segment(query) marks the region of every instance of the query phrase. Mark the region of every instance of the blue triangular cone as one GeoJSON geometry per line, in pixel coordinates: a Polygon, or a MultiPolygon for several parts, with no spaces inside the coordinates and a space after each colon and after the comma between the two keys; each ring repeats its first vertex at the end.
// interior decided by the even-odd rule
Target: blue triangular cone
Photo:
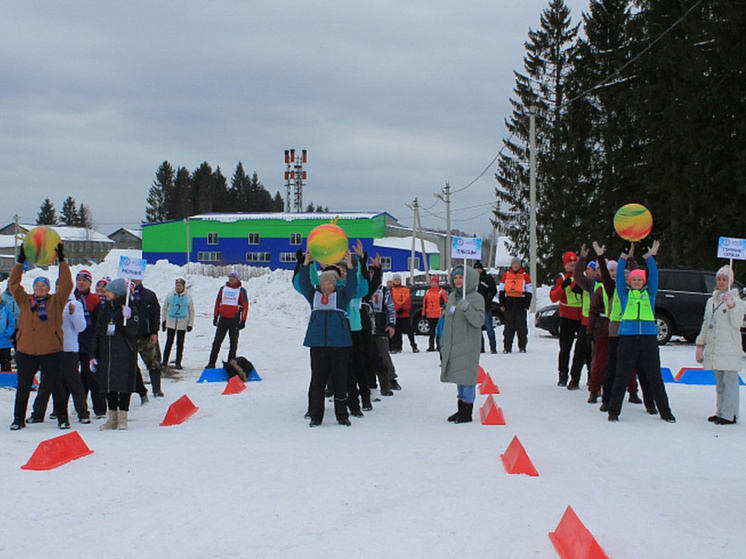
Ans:
{"type": "Polygon", "coordinates": [[[205,368],[200,377],[197,381],[197,383],[212,382],[224,382],[228,381],[229,377],[228,372],[223,368],[205,368]]]}
{"type": "Polygon", "coordinates": [[[248,381],[260,381],[262,380],[256,371],[256,369],[252,369],[248,376],[248,381]]]}

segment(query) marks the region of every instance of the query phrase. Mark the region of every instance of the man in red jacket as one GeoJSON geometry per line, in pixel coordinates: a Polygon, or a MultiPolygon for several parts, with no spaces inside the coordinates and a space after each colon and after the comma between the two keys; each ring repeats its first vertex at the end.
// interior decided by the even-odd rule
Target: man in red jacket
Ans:
{"type": "Polygon", "coordinates": [[[554,285],[550,291],[550,301],[559,303],[560,325],[558,366],[559,378],[557,385],[561,387],[567,386],[568,380],[570,354],[575,340],[581,328],[582,310],[582,290],[575,285],[573,276],[577,255],[570,250],[563,255],[564,272],[559,274],[554,281],[554,285]]]}
{"type": "Polygon", "coordinates": [[[247,294],[241,283],[237,272],[231,271],[226,285],[222,286],[217,295],[214,310],[213,324],[217,327],[207,368],[215,368],[217,357],[226,334],[229,334],[229,350],[228,361],[236,357],[239,335],[239,331],[245,327],[249,307],[247,294]]]}

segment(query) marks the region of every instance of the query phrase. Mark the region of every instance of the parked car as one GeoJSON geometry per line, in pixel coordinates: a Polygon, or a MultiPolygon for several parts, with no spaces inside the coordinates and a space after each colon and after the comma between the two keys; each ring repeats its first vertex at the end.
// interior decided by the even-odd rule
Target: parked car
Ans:
{"type": "MultiPolygon", "coordinates": [[[[690,341],[694,341],[699,333],[702,323],[705,304],[715,288],[715,280],[716,272],[681,268],[659,270],[659,285],[655,303],[655,315],[659,345],[664,345],[674,336],[681,336],[690,341]]],[[[535,325],[539,328],[546,330],[556,337],[559,332],[559,306],[555,303],[537,310],[535,325]]],[[[746,315],[741,328],[743,348],[746,352],[746,315]]],[[[746,297],[743,285],[738,282],[733,282],[742,298],[746,297]]]]}
{"type": "MultiPolygon", "coordinates": [[[[429,335],[429,324],[426,318],[422,316],[422,304],[424,296],[429,288],[429,284],[417,284],[409,286],[412,303],[410,313],[412,328],[415,333],[419,335],[429,335]]],[[[503,314],[500,308],[497,298],[492,301],[492,310],[493,326],[495,329],[503,324],[503,314]]],[[[449,284],[441,283],[441,287],[449,294],[452,288],[449,284]]]]}

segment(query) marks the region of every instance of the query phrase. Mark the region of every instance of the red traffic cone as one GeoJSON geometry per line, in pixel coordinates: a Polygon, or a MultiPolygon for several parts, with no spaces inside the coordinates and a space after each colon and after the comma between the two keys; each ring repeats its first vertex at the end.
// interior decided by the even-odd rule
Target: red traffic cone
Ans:
{"type": "Polygon", "coordinates": [[[497,406],[492,395],[489,395],[485,403],[480,409],[480,414],[482,425],[505,425],[505,421],[502,410],[497,406]]]}
{"type": "Polygon", "coordinates": [[[490,376],[487,372],[483,381],[480,385],[479,390],[480,394],[499,394],[500,392],[497,386],[495,385],[490,376]]]}
{"type": "Polygon", "coordinates": [[[183,396],[171,404],[163,421],[160,425],[163,426],[167,426],[181,424],[199,410],[198,409],[185,394],[183,396]]]}
{"type": "Polygon", "coordinates": [[[518,474],[522,473],[531,476],[537,476],[539,475],[528,456],[523,446],[515,435],[505,453],[500,456],[507,472],[513,474],[518,474]]]}
{"type": "Polygon", "coordinates": [[[77,431],[72,431],[63,435],[41,442],[36,449],[27,463],[21,467],[22,469],[33,470],[49,470],[65,464],[71,461],[93,453],[87,446],[77,431]]]}
{"type": "Polygon", "coordinates": [[[231,377],[227,384],[225,390],[221,393],[224,395],[238,394],[245,390],[246,386],[245,384],[238,375],[234,375],[236,376],[231,377]]]}
{"type": "Polygon", "coordinates": [[[477,384],[482,384],[484,380],[486,373],[481,364],[478,368],[478,375],[477,384]]]}
{"type": "Polygon", "coordinates": [[[549,532],[549,537],[556,550],[562,559],[608,559],[608,555],[603,550],[590,532],[583,524],[569,505],[554,532],[549,532]]]}

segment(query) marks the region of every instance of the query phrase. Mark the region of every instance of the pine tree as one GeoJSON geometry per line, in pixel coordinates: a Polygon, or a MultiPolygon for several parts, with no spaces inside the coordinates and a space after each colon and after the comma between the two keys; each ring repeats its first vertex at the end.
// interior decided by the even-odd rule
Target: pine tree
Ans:
{"type": "Polygon", "coordinates": [[[75,200],[70,196],[68,196],[63,203],[60,218],[60,224],[64,226],[75,227],[79,226],[80,218],[75,200]]]}
{"type": "Polygon", "coordinates": [[[40,208],[40,210],[37,215],[36,225],[58,225],[58,220],[56,211],[53,204],[48,197],[46,198],[40,208]]]}
{"type": "Polygon", "coordinates": [[[213,210],[214,195],[216,188],[216,180],[211,166],[205,160],[192,174],[192,197],[195,214],[209,213],[213,210]]]}
{"type": "Polygon", "coordinates": [[[175,174],[174,169],[168,161],[164,161],[159,167],[156,172],[156,177],[150,188],[147,199],[147,204],[145,212],[145,223],[152,223],[164,221],[168,218],[167,200],[169,193],[173,190],[175,174]]]}
{"type": "Polygon", "coordinates": [[[228,198],[233,209],[232,211],[245,212],[249,212],[249,186],[250,180],[245,171],[241,161],[239,161],[233,174],[231,180],[231,186],[228,191],[228,198]]]}
{"type": "Polygon", "coordinates": [[[167,193],[166,199],[167,219],[184,219],[194,214],[194,208],[192,194],[192,178],[188,170],[184,167],[179,167],[176,172],[173,189],[167,193]]]}
{"type": "Polygon", "coordinates": [[[277,191],[275,196],[273,200],[272,210],[270,211],[277,212],[284,212],[285,206],[285,201],[280,192],[281,191],[277,191]]]}
{"type": "Polygon", "coordinates": [[[87,229],[93,229],[93,222],[91,213],[88,207],[81,202],[78,212],[79,219],[78,226],[83,227],[87,229]]]}

